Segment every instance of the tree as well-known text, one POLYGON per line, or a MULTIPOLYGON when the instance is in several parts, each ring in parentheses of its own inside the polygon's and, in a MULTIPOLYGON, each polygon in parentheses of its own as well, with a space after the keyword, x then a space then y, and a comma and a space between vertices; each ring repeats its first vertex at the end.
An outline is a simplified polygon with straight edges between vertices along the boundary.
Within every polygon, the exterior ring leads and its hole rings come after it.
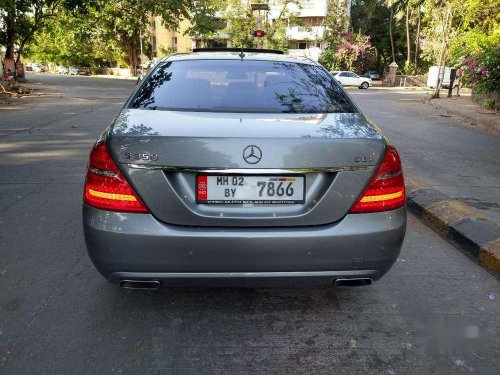
MULTIPOLYGON (((390 10, 385 4, 385 0, 352 0, 351 16, 352 28, 354 32, 369 35, 371 43, 376 52, 376 62, 375 66, 382 68, 383 65, 387 65, 392 62, 392 54, 389 25, 390 15, 390 10)), ((395 55, 399 56, 398 43, 395 46, 395 55)))
POLYGON ((48 26, 49 22, 63 10, 75 12, 84 12, 94 0, 0 0, 0 15, 3 19, 4 28, 0 33, 0 41, 6 48, 6 58, 16 58, 16 63, 19 63, 22 54, 27 44, 33 40, 35 33, 48 26))
POLYGON ((337 38, 337 42, 330 44, 328 48, 320 55, 320 63, 330 70, 346 70, 362 72, 371 66, 374 62, 375 58, 374 49, 371 48, 370 37, 366 35, 358 34, 354 34, 351 32, 347 32, 342 34, 337 38))
POLYGON ((227 3, 227 8, 223 17, 226 22, 226 27, 224 31, 231 46, 245 48, 252 48, 256 47, 254 38, 251 33, 257 26, 256 21, 254 18, 252 10, 245 4, 238 0, 229 0, 227 3))
POLYGON ((28 44, 24 51, 24 56, 33 61, 48 63, 55 63, 59 65, 67 65, 95 67, 116 65, 117 61, 121 62, 121 58, 118 47, 114 41, 102 40, 100 36, 98 21, 95 10, 90 9, 84 14, 72 14, 68 12, 60 12, 57 18, 51 21, 46 28, 37 32, 34 37, 33 42, 28 44))
POLYGON ((426 11, 424 19, 426 23, 425 32, 425 52, 427 59, 433 62, 437 62, 439 69, 438 83, 432 96, 438 99, 444 75, 444 67, 446 64, 450 41, 459 37, 463 29, 463 8, 463 0, 426 0, 424 4, 426 11))
POLYGON ((389 24, 389 35, 390 39, 391 47, 392 62, 395 62, 395 51, 394 42, 393 29, 394 11, 395 5, 397 2, 397 0, 386 0, 386 4, 390 11, 389 24))
POLYGON ((301 24, 297 17, 297 13, 289 6, 288 2, 284 2, 281 7, 278 15, 275 19, 270 20, 266 17, 262 17, 258 20, 258 15, 247 4, 237 0, 229 0, 225 11, 223 17, 226 23, 226 27, 222 32, 227 35, 228 42, 234 47, 253 48, 257 47, 257 40, 251 33, 259 27, 267 33, 262 39, 262 46, 266 48, 279 49, 285 51, 288 49, 288 41, 286 37, 286 28, 292 26, 301 24))
POLYGON ((350 22, 349 17, 347 16, 345 3, 340 0, 328 0, 327 5, 327 13, 323 24, 325 27, 325 40, 331 43, 335 43, 339 41, 344 33, 345 33, 349 30, 350 22))
POLYGON ((421 2, 417 7, 417 29, 415 39, 415 43, 414 64, 414 73, 417 73, 418 69, 418 60, 420 49, 420 39, 421 23, 422 9, 421 2))
POLYGON ((225 27, 221 24, 220 19, 215 16, 218 11, 222 11, 225 3, 217 0, 198 0, 193 2, 193 6, 191 7, 190 14, 191 26, 186 31, 189 36, 204 40, 215 38, 218 31, 225 27))
POLYGON ((131 73, 135 75, 138 62, 138 52, 141 33, 145 32, 152 16, 160 16, 164 25, 171 29, 177 28, 180 21, 184 18, 188 18, 191 7, 196 3, 189 0, 144 0, 140 1, 132 0, 117 0, 113 2, 102 0, 102 7, 98 14, 101 33, 102 38, 109 41, 116 40, 119 47, 126 57, 131 73))

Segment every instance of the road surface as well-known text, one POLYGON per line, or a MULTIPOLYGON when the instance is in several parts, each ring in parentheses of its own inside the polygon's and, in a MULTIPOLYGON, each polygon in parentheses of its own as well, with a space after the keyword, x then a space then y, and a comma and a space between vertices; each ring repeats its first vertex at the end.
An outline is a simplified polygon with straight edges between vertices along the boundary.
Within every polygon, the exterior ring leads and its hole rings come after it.
MULTIPOLYGON (((109 284, 96 272, 86 254, 81 231, 81 202, 83 178, 89 149, 98 135, 110 122, 134 86, 133 82, 123 80, 41 75, 37 79, 48 96, 22 99, 15 107, 0 108, 0 297, 0 374, 252 374, 369 374, 500 374, 500 290, 498 281, 410 215, 406 240, 399 260, 387 275, 372 286, 359 288, 217 289, 166 289, 154 292, 128 291, 109 284), (432 345, 438 338, 440 346, 432 345)), ((378 105, 397 100, 390 94, 367 90, 353 95, 401 150, 409 173, 438 169, 450 144, 422 144, 414 127, 434 131, 426 116, 420 121, 406 106, 378 111, 378 105)), ((461 127, 440 122, 434 125, 451 140, 464 131, 461 127)), ((471 160, 483 151, 482 146, 471 144, 463 152, 472 152, 471 160)), ((445 169, 441 172, 452 182, 453 174, 445 169)), ((462 184, 465 178, 456 175, 456 184, 462 184)))
POLYGON ((388 90, 376 89, 349 90, 349 94, 356 100, 360 107, 382 130, 402 155, 405 172, 440 191, 475 208, 500 225, 500 137, 488 134, 472 127, 464 125, 462 121, 456 117, 444 114, 428 105, 421 104, 425 95, 421 92, 401 89, 388 90))

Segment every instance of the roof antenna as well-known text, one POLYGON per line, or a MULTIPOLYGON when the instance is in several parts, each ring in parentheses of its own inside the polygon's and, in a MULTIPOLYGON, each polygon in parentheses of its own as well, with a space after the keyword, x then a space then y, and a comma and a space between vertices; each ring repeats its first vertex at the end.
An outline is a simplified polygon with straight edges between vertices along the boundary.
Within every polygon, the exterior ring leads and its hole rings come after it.
POLYGON ((243 60, 243 59, 245 56, 243 48, 243 45, 241 48, 241 51, 239 55, 241 59, 242 62, 243 60))

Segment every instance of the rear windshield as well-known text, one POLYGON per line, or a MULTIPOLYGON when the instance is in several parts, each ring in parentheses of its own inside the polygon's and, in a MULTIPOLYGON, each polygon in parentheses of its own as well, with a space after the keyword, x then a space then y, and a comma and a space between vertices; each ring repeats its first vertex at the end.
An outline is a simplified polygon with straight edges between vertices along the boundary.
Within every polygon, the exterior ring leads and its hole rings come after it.
POLYGON ((154 110, 189 111, 224 112, 287 113, 352 113, 357 111, 336 82, 326 71, 319 66, 295 63, 247 60, 190 60, 161 63, 152 73, 142 85, 130 102, 130 108, 154 110))

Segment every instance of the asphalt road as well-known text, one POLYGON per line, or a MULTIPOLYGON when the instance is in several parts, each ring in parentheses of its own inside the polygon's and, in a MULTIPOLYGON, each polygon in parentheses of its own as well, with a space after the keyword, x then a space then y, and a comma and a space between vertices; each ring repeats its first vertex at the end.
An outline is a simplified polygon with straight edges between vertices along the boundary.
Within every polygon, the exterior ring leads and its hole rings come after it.
POLYGON ((422 104, 422 100, 425 96, 424 92, 399 89, 388 90, 380 89, 359 90, 348 90, 363 111, 367 115, 379 126, 401 154, 405 171, 408 175, 418 179, 453 198, 461 201, 475 208, 500 225, 500 137, 491 135, 469 126, 464 125, 462 120, 455 116, 446 114, 434 109, 429 105, 422 104))
MULTIPOLYGON (((363 373, 386 374, 500 374, 500 288, 497 280, 411 216, 404 246, 399 260, 387 275, 373 286, 358 288, 223 289, 167 289, 155 292, 126 291, 110 285, 95 271, 86 254, 81 231, 81 201, 83 177, 89 149, 100 132, 112 119, 134 86, 132 81, 42 75, 36 79, 45 83, 39 87, 51 95, 21 100, 16 106, 0 108, 0 313, 0 374, 200 374, 204 373, 299 374, 363 373)), ((411 143, 414 134, 401 128, 406 123, 431 129, 424 117, 421 122, 411 112, 395 109, 377 115, 377 103, 395 101, 393 94, 368 90, 352 95, 373 116, 398 117, 381 126, 401 150, 409 170, 427 169, 411 158, 421 146, 411 143)), ((462 129, 455 124, 441 128, 449 130, 451 140, 462 129)), ((422 161, 432 164, 431 153, 422 161)), ((479 144, 473 152, 481 152, 479 144)))

